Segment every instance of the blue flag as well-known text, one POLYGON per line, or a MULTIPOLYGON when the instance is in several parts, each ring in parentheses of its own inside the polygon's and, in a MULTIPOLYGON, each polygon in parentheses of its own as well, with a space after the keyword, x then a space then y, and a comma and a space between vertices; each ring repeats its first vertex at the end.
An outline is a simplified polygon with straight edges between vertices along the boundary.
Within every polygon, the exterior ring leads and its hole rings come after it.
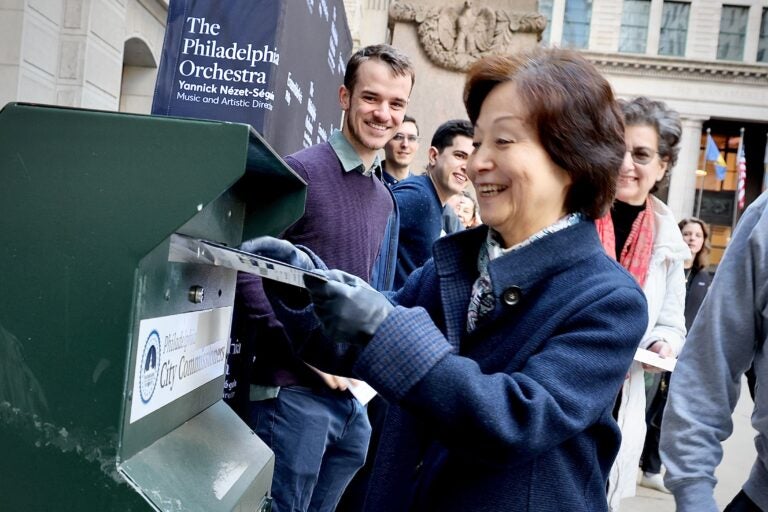
POLYGON ((724 180, 726 171, 726 163, 716 144, 709 133, 707 136, 707 144, 705 156, 706 161, 711 161, 715 163, 715 168, 717 179, 724 180))

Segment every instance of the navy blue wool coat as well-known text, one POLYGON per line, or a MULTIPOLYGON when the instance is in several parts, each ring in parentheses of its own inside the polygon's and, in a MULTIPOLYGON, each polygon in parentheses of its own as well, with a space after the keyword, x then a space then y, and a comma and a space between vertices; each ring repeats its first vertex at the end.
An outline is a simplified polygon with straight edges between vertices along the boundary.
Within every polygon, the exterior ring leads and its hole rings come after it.
POLYGON ((434 186, 429 176, 425 175, 413 176, 399 182, 391 189, 397 203, 400 214, 400 220, 394 290, 402 287, 411 273, 416 269, 424 265, 432 254, 432 247, 435 241, 440 238, 443 225, 443 208, 434 186))
POLYGON ((472 334, 466 333, 466 316, 472 285, 478 275, 477 254, 488 233, 484 226, 443 238, 435 243, 432 260, 415 272, 392 300, 398 305, 377 331, 369 345, 357 355, 352 371, 375 388, 391 403, 366 502, 365 511, 545 511, 593 512, 607 510, 605 489, 608 473, 619 446, 620 434, 610 412, 648 321, 644 294, 627 272, 604 253, 592 222, 587 220, 491 261, 489 268, 497 306, 472 334))

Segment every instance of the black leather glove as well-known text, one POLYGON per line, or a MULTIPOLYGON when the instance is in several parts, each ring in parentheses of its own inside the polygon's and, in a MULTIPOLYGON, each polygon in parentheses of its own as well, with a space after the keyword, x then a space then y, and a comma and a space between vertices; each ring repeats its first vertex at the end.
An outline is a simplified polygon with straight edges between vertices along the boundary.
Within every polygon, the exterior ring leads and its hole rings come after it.
POLYGON ((306 253, 287 241, 268 236, 263 236, 245 242, 240 246, 240 250, 269 258, 306 270, 314 270, 316 267, 312 260, 306 253))
POLYGON ((323 333, 326 337, 338 343, 345 343, 365 346, 373 336, 380 325, 394 308, 387 298, 372 288, 361 279, 338 270, 322 272, 328 280, 324 281, 309 274, 304 274, 304 281, 314 306, 314 312, 321 324, 323 333))

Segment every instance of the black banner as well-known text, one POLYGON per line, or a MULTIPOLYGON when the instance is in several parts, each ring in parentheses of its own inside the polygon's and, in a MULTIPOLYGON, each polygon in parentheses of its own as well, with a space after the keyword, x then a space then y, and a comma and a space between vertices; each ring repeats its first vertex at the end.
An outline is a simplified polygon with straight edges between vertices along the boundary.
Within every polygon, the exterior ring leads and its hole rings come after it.
MULTIPOLYGON (((343 80, 346 61, 351 53, 352 43, 342 0, 170 0, 164 46, 153 101, 152 114, 247 123, 257 130, 279 155, 286 155, 326 139, 334 128, 340 128, 341 113, 338 92, 343 80)), ((237 412, 242 413, 241 405, 247 401, 251 355, 248 347, 259 340, 246 340, 235 324, 228 358, 224 396, 237 412)))
POLYGON ((338 100, 338 89, 343 80, 344 66, 352 45, 342 0, 171 0, 162 57, 152 107, 152 114, 250 123, 280 155, 287 154, 325 139, 333 128, 339 128, 341 113, 338 100))

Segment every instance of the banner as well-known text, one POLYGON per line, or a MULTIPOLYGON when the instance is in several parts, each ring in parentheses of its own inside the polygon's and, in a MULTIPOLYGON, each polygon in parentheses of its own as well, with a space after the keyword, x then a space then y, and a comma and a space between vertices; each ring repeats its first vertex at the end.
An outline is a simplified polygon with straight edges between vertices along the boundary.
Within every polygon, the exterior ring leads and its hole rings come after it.
MULTIPOLYGON (((342 0, 170 0, 166 32, 153 101, 152 114, 247 123, 260 133, 278 155, 283 156, 326 140, 334 128, 340 128, 339 88, 343 82, 346 62, 352 52, 352 41, 342 0)), ((249 343, 269 343, 270 340, 246 339, 233 332, 226 364, 225 399, 238 410, 237 404, 248 400, 248 375, 252 358, 249 343)))
POLYGON ((351 52, 352 44, 342 0, 171 0, 163 49, 152 107, 152 114, 247 123, 252 125, 281 156, 326 139, 332 129, 340 126, 341 112, 338 100, 338 90, 343 81, 345 63, 351 52))

